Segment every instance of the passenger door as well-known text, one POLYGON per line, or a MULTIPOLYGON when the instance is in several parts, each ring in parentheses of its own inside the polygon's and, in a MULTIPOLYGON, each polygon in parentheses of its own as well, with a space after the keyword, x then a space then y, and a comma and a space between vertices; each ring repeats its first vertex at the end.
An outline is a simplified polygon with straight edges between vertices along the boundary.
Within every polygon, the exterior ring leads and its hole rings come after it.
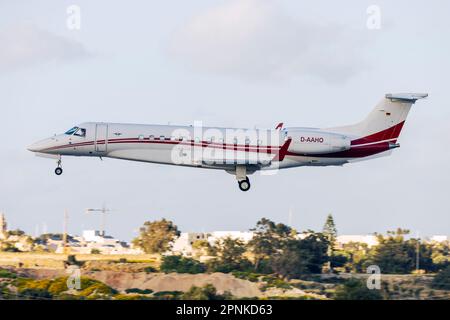
POLYGON ((100 124, 96 124, 95 145, 95 151, 98 152, 107 152, 108 138, 108 124, 102 124, 104 123, 100 124))

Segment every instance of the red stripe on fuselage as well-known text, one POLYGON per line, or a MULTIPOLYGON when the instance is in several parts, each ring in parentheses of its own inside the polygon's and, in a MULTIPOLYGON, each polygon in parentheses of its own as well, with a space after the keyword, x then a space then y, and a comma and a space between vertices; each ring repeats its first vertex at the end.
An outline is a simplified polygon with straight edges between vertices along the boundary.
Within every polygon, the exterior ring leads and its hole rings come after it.
POLYGON ((136 144, 140 143, 163 144, 169 144, 174 145, 178 144, 190 146, 194 146, 208 148, 221 148, 225 150, 230 150, 252 152, 262 153, 266 153, 270 154, 278 152, 281 146, 253 146, 247 145, 225 144, 204 141, 200 142, 196 142, 192 140, 187 141, 171 140, 161 140, 156 138, 151 140, 148 138, 141 139, 131 138, 124 138, 120 139, 112 139, 105 142, 105 140, 93 141, 70 144, 62 145, 49 148, 44 151, 50 151, 70 148, 87 146, 97 144, 97 145, 112 144, 136 144))
MULTIPOLYGON (((399 136, 401 131, 404 124, 404 121, 400 123, 382 131, 351 141, 351 145, 356 145, 369 143, 387 140, 392 139, 397 139, 399 136)), ((392 141, 395 143, 396 140, 392 141)))

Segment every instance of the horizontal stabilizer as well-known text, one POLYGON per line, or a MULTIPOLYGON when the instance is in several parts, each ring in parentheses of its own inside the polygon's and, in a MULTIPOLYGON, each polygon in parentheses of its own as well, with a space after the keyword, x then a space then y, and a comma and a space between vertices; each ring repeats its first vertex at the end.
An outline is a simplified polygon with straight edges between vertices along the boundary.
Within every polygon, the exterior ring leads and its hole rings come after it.
POLYGON ((413 103, 418 100, 421 99, 428 97, 428 94, 426 93, 399 93, 395 94, 386 94, 385 98, 386 97, 388 99, 395 100, 399 100, 413 102, 413 103))

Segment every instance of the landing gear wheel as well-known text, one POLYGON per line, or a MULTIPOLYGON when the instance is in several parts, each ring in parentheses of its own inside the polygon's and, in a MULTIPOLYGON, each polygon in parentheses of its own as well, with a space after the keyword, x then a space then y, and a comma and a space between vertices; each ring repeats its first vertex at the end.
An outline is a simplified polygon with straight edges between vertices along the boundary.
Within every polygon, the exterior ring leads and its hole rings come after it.
POLYGON ((61 167, 57 167, 55 170, 55 174, 59 176, 60 175, 63 173, 63 169, 61 167))
POLYGON ((245 192, 249 190, 251 185, 250 186, 250 182, 247 176, 246 180, 243 180, 238 182, 240 190, 245 192))

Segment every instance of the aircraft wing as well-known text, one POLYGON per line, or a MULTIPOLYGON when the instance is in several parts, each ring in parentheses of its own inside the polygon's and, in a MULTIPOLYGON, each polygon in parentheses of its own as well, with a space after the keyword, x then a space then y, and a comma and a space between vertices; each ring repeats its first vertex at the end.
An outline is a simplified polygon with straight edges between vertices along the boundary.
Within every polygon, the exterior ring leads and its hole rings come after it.
POLYGON ((204 150, 202 160, 202 164, 209 166, 218 166, 223 167, 241 165, 255 165, 261 167, 270 166, 273 161, 283 161, 292 140, 290 137, 281 147, 262 147, 257 149, 250 147, 246 150, 226 150, 206 147, 204 150))

